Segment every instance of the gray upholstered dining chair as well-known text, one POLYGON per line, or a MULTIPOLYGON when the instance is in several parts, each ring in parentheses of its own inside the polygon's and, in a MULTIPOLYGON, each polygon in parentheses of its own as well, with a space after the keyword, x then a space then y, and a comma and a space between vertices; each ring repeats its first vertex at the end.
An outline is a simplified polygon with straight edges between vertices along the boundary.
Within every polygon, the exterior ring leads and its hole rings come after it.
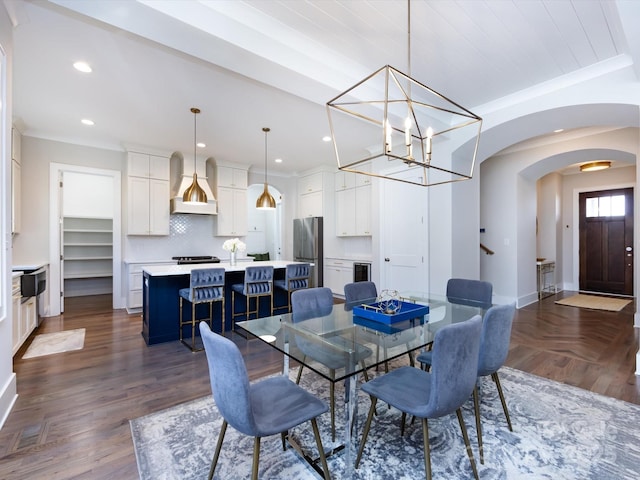
POLYGON ((196 317, 196 305, 204 303, 209 303, 209 316, 208 318, 209 326, 212 327, 213 318, 212 313, 212 304, 216 302, 221 302, 221 331, 224 336, 225 328, 225 294, 224 290, 225 278, 225 268, 208 268, 206 269, 192 269, 190 276, 190 287, 179 290, 179 338, 182 343, 191 349, 192 353, 203 349, 196 347, 196 337, 195 333, 197 320, 196 317), (183 316, 183 301, 191 302, 191 319, 185 320, 183 316), (191 345, 184 340, 183 333, 183 327, 188 325, 191 326, 191 345))
MULTIPOLYGON (((512 432, 512 425, 504 395, 498 375, 498 370, 503 366, 508 354, 509 349, 512 325, 515 313, 515 302, 507 305, 497 305, 488 309, 484 315, 480 341, 477 378, 490 376, 496 385, 508 426, 512 432)), ((477 382, 473 392, 475 416, 479 450, 481 463, 484 463, 484 455, 482 439, 482 430, 479 404, 479 382, 477 382)), ((422 352, 416 359, 427 365, 431 365, 433 352, 422 352)))
POLYGON ((283 290, 287 295, 287 304, 279 307, 274 307, 275 310, 285 309, 288 313, 291 309, 291 294, 297 290, 309 288, 310 286, 311 265, 308 263, 294 263, 286 266, 285 273, 285 278, 274 280, 274 287, 283 290))
POLYGON ((479 314, 469 320, 448 325, 436 332, 433 345, 432 368, 431 372, 408 366, 401 367, 361 385, 361 390, 370 395, 371 403, 355 465, 358 468, 370 429, 376 405, 378 399, 402 411, 401 422, 402 435, 407 413, 422 419, 424 458, 426 479, 431 480, 431 469, 428 419, 441 417, 456 412, 475 479, 478 480, 478 473, 460 408, 472 393, 477 376, 478 358, 482 320, 479 314))
MULTIPOLYGON (((294 323, 317 317, 327 316, 331 314, 334 304, 332 291, 326 287, 314 287, 293 292, 291 296, 292 308, 292 319, 294 323)), ((305 337, 298 335, 295 339, 296 344, 305 357, 309 357, 327 367, 331 378, 330 385, 330 403, 332 440, 335 440, 335 383, 334 379, 336 370, 344 368, 348 361, 346 353, 341 352, 339 348, 335 350, 329 350, 305 337)), ((372 350, 365 346, 356 345, 355 361, 361 363, 364 370, 363 374, 366 380, 368 377, 363 360, 373 354, 372 350)), ((295 383, 300 383, 303 367, 301 363, 295 383)), ((340 337, 335 337, 333 341, 340 341, 340 337)), ((349 349, 354 348, 349 341, 349 349)))
POLYGON ((273 315, 273 286, 274 266, 247 266, 244 273, 244 279, 243 283, 231 285, 232 293, 232 320, 233 330, 235 330, 235 319, 239 316, 244 316, 246 320, 249 320, 251 314, 255 312, 256 318, 259 316, 259 302, 261 297, 269 297, 270 306, 269 309, 269 315, 273 315), (240 295, 245 297, 245 312, 235 312, 236 304, 235 298, 236 294, 240 295), (255 298, 255 310, 251 310, 250 306, 251 302, 251 298, 255 298))
POLYGON ((446 295, 449 302, 454 303, 484 308, 487 309, 491 307, 492 303, 492 284, 486 281, 458 278, 450 278, 447 283, 446 295))
POLYGON ((286 449, 286 440, 290 429, 307 421, 311 422, 325 478, 331 479, 317 424, 316 418, 328 410, 327 404, 292 382, 286 376, 276 376, 251 384, 247 372, 240 350, 232 341, 211 331, 206 322, 200 322, 200 331, 207 357, 213 398, 223 420, 208 478, 212 480, 219 457, 227 426, 230 425, 241 433, 254 437, 252 479, 257 480, 259 463, 260 443, 262 437, 281 434, 283 449, 286 449))
MULTIPOLYGON (((363 281, 349 283, 344 285, 345 305, 345 310, 351 310, 356 306, 366 303, 374 303, 377 299, 377 288, 374 282, 370 281, 363 281)), ((414 337, 413 333, 406 331, 395 335, 381 337, 373 334, 369 339, 371 342, 376 344, 376 360, 378 360, 380 347, 384 350, 385 359, 387 356, 388 349, 403 343, 408 344, 414 337)), ((411 353, 409 350, 407 354, 409 358, 410 365, 414 366, 414 361, 411 353)), ((388 362, 385 360, 385 371, 388 372, 388 362)))

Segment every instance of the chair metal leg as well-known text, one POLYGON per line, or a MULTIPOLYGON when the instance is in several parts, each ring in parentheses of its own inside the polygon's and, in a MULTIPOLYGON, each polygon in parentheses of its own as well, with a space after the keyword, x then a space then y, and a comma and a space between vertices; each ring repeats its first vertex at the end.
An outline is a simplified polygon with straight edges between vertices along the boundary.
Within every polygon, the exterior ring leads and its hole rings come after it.
POLYGON ((377 401, 377 397, 370 396, 371 400, 371 404, 363 432, 363 435, 360 443, 360 447, 358 453, 355 463, 355 469, 357 469, 359 465, 369 432, 375 409, 377 401))
POLYGON ((425 471, 426 479, 431 480, 432 478, 431 464, 430 453, 430 448, 429 435, 428 422, 427 418, 422 418, 423 436, 423 445, 424 455, 425 471))
POLYGON ((503 409, 508 425, 510 431, 513 431, 512 426, 505 399, 499 378, 497 372, 495 372, 490 376, 496 384, 501 401, 503 409))
POLYGON ((330 407, 331 425, 332 441, 335 441, 335 382, 330 381, 330 407))
POLYGON ((479 451, 480 463, 484 465, 484 457, 482 435, 482 428, 480 414, 479 388, 479 387, 478 387, 477 383, 473 391, 473 397, 475 416, 478 443, 479 451))
POLYGON ((286 439, 288 435, 288 431, 283 431, 285 432, 281 432, 281 439, 282 443, 283 451, 286 451, 286 439))
POLYGON ((464 421, 462 415, 461 410, 459 407, 456 411, 457 416, 463 436, 463 437, 474 475, 475 480, 479 480, 479 477, 475 461, 472 450, 470 444, 469 439, 464 421))
POLYGON ((331 480, 331 478, 325 454, 322 443, 321 438, 317 424, 316 418, 312 418, 311 422, 313 429, 314 435, 319 453, 320 459, 322 464, 324 475, 325 480, 331 480))
POLYGON ((402 412, 401 419, 401 437, 403 437, 404 433, 406 417, 406 412, 402 412))
POLYGON ((227 424, 226 420, 223 420, 216 447, 213 459, 211 465, 209 473, 208 480, 212 480, 214 473, 219 457, 220 452, 227 428, 227 424))
POLYGON ((252 473, 252 480, 258 480, 258 467, 259 463, 260 443, 260 437, 255 437, 254 442, 253 460, 252 473))

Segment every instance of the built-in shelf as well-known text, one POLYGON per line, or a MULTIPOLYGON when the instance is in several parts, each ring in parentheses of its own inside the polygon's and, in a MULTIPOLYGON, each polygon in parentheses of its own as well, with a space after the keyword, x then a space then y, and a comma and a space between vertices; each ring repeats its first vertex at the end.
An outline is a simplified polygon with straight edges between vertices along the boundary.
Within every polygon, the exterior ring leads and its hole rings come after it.
POLYGON ((106 218, 63 217, 63 267, 65 283, 64 290, 66 296, 73 296, 85 294, 106 293, 111 293, 111 283, 104 280, 113 277, 113 240, 112 219, 106 218), (83 282, 77 283, 80 279, 83 282))

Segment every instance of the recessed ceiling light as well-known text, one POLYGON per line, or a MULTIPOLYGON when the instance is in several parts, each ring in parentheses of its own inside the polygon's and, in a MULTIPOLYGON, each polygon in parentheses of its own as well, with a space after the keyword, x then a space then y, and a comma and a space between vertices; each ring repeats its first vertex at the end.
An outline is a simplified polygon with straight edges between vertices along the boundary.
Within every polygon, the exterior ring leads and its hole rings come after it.
POLYGON ((196 144, 198 148, 205 148, 206 146, 206 144, 201 142, 200 142, 196 144))
POLYGON ((89 119, 83 119, 82 118, 81 123, 85 125, 92 126, 95 124, 94 121, 93 121, 89 119))
POLYGON ((282 163, 283 161, 283 159, 281 158, 277 158, 273 161, 275 161, 275 163, 282 163))
POLYGON ((329 136, 325 136, 321 139, 325 142, 329 142, 331 141, 331 137, 329 136))
POLYGON ((73 64, 74 68, 79 71, 85 73, 90 73, 93 71, 92 70, 91 66, 87 63, 82 61, 78 61, 73 64))

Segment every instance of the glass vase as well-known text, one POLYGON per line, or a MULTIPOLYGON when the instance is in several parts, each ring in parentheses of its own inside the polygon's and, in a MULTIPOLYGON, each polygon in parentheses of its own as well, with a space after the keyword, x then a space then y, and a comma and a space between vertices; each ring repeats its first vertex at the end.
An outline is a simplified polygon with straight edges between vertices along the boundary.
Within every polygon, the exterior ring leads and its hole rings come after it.
POLYGON ((236 266, 237 264, 237 252, 235 251, 231 251, 230 254, 230 266, 236 266))

